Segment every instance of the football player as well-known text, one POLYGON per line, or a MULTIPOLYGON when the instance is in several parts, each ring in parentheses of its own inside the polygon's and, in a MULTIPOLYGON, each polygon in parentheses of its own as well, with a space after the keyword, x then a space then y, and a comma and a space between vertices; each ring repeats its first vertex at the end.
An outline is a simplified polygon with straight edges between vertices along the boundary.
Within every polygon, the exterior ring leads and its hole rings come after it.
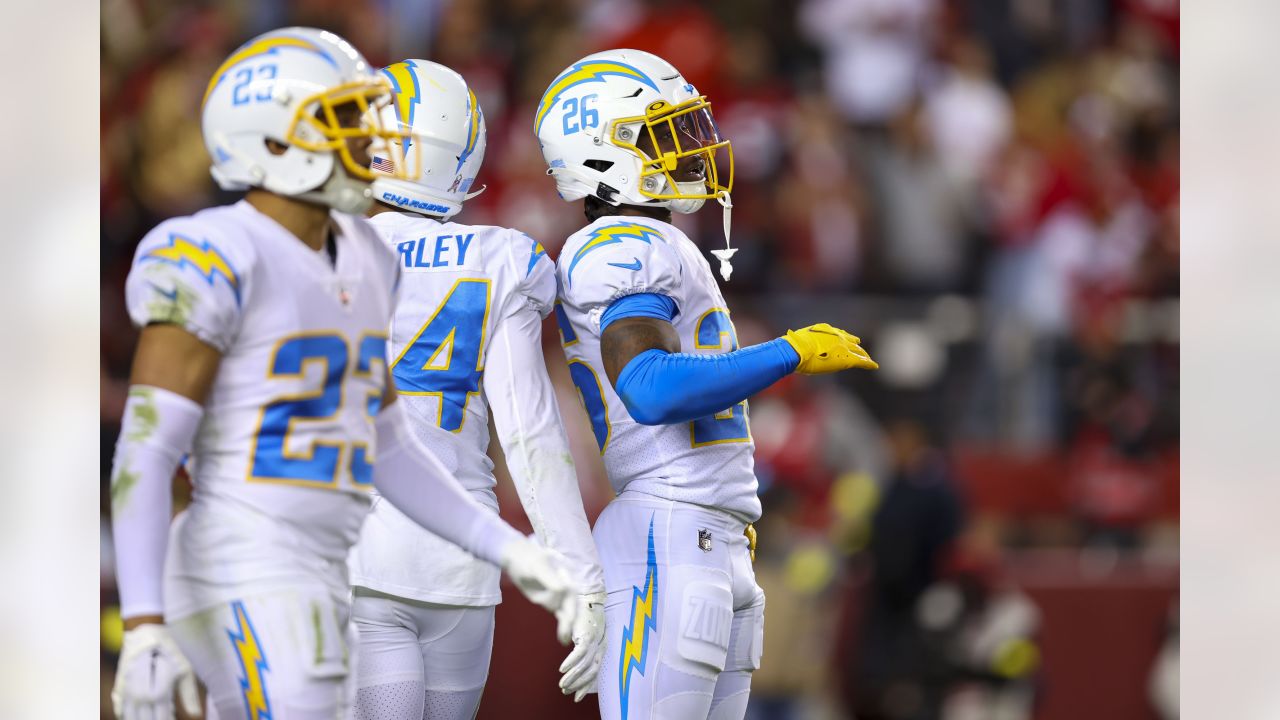
MULTIPOLYGON (((203 135, 221 188, 247 191, 243 201, 162 222, 141 241, 126 285, 127 305, 141 331, 112 476, 113 531, 125 634, 112 698, 118 717, 172 718, 175 686, 186 711, 198 712, 193 669, 207 687, 209 703, 218 718, 283 719, 346 717, 353 699, 347 556, 367 512, 373 485, 415 521, 507 571, 532 600, 556 612, 566 641, 577 606, 571 583, 555 556, 508 526, 463 490, 436 458, 415 439, 386 367, 385 343, 399 271, 396 259, 362 217, 371 200, 368 148, 374 139, 394 139, 397 130, 378 126, 376 109, 391 99, 390 87, 349 43, 330 32, 290 27, 260 35, 235 51, 215 72, 202 102, 203 135), (182 457, 188 453, 195 490, 190 507, 170 525, 170 481, 182 457)), ((408 162, 398 157, 394 167, 407 176, 408 162)))
MULTIPOLYGON (((703 253, 671 222, 671 212, 692 213, 712 198, 728 208, 733 164, 729 142, 720 138, 707 101, 671 64, 647 52, 615 50, 587 56, 553 79, 536 110, 534 129, 561 198, 583 202, 588 225, 569 238, 557 260, 561 303, 557 313, 572 374, 590 418, 610 480, 618 495, 601 514, 594 529, 606 581, 606 650, 599 678, 599 701, 603 718, 743 718, 753 669, 760 667, 765 599, 752 574, 753 523, 761 515, 745 399, 792 372, 810 374, 876 366, 853 335, 821 323, 759 345, 740 349, 725 301, 703 253)), ((727 276, 732 250, 720 250, 721 272, 727 276)))
MULTIPOLYGON (((576 646, 564 663, 561 687, 578 701, 593 689, 602 649, 604 583, 541 345, 542 318, 552 311, 556 299, 555 268, 540 244, 514 229, 453 223, 481 166, 486 146, 485 118, 473 92, 457 72, 433 62, 412 58, 382 70, 394 89, 394 101, 383 110, 383 124, 409 130, 408 147, 419 146, 421 162, 413 179, 379 176, 373 183, 375 201, 370 222, 399 259, 402 277, 388 341, 391 370, 414 435, 456 468, 456 477, 484 507, 497 511, 493 465, 487 455, 490 413, 521 501, 540 541, 569 559, 580 595, 581 616, 572 636, 576 646)), ((494 632, 494 606, 501 600, 498 570, 420 528, 395 507, 376 499, 351 556, 353 614, 360 636, 356 717, 362 720, 469 720, 475 716, 488 672, 494 632)), ((372 168, 386 168, 390 160, 373 147, 372 168)))

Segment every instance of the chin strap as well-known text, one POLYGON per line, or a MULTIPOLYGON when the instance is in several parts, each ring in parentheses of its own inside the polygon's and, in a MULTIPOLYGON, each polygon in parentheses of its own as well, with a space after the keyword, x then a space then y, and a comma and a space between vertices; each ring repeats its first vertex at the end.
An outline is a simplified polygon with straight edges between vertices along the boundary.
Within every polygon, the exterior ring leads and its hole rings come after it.
POLYGON ((721 192, 716 198, 717 202, 723 206, 723 223, 726 247, 722 250, 711 250, 712 254, 720 260, 719 272, 725 281, 729 281, 733 268, 730 260, 739 249, 730 247, 731 212, 733 205, 728 192, 721 192))

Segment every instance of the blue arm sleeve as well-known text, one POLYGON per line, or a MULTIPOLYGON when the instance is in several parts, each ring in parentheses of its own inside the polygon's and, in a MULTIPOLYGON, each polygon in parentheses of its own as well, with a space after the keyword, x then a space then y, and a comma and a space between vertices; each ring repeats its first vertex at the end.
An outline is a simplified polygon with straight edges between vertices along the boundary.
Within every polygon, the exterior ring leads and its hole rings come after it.
POLYGON ((634 420, 643 425, 660 425, 684 422, 725 410, 767 387, 795 370, 801 358, 784 338, 778 339, 724 354, 706 355, 671 353, 658 349, 650 349, 632 358, 619 375, 615 388, 634 420))

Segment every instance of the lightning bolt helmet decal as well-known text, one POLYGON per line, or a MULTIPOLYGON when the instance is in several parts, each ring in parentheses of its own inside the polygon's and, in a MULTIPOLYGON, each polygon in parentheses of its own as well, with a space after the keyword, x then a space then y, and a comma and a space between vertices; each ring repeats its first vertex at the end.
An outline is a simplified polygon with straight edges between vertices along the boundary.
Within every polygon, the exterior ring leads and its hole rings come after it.
POLYGON ((616 61, 584 61, 573 65, 552 82, 544 94, 535 117, 534 134, 539 132, 545 118, 564 93, 571 88, 586 82, 602 82, 605 76, 613 75, 635 79, 657 92, 658 88, 654 81, 641 71, 631 65, 616 61))

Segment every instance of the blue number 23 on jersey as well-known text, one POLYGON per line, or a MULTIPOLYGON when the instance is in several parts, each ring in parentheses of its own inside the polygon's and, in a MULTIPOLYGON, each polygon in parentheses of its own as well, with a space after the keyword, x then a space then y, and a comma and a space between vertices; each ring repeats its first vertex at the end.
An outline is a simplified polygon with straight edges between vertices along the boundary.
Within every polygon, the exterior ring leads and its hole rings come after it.
MULTIPOLYGON (((320 364, 321 385, 316 389, 277 398, 264 406, 253 444, 249 476, 253 480, 292 483, 336 485, 345 442, 320 438, 341 435, 344 383, 348 379, 349 343, 340 332, 327 331, 292 336, 282 340, 273 354, 268 373, 268 379, 303 379, 309 364, 320 364), (301 449, 304 440, 296 439, 294 449, 290 450, 290 431, 313 438, 309 447, 301 449), (305 425, 294 427, 299 420, 305 425)), ((383 390, 382 371, 374 372, 374 363, 385 363, 385 335, 370 333, 362 336, 355 346, 355 368, 350 374, 350 380, 364 383, 369 389, 364 401, 364 412, 370 424, 380 408, 383 390)), ((354 485, 372 484, 372 466, 365 443, 353 442, 348 465, 354 485)))

